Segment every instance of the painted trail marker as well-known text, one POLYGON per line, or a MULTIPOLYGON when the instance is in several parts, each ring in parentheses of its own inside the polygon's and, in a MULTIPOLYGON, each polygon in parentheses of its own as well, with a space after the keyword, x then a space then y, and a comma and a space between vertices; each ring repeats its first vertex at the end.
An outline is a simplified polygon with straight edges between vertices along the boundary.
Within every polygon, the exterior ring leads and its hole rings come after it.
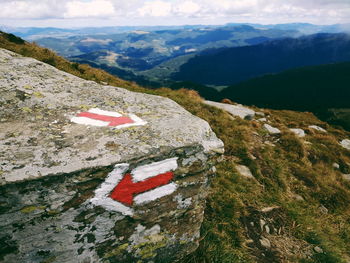
POLYGON ((134 169, 130 173, 126 173, 129 167, 129 164, 120 164, 116 165, 114 170, 108 175, 105 181, 95 192, 95 197, 90 200, 91 203, 102 206, 109 210, 121 212, 126 215, 132 215, 133 211, 131 207, 134 204, 141 204, 153 201, 167 195, 169 195, 176 191, 177 187, 175 183, 171 182, 174 176, 173 171, 177 169, 177 158, 171 158, 159 162, 155 162, 147 165, 140 166, 134 169))
POLYGON ((144 125, 147 123, 135 115, 133 114, 129 114, 125 116, 117 112, 106 111, 96 108, 92 108, 86 112, 82 112, 77 115, 70 120, 73 122, 79 124, 96 126, 100 127, 104 127, 108 126, 119 129, 120 128, 124 128, 128 127, 144 125))

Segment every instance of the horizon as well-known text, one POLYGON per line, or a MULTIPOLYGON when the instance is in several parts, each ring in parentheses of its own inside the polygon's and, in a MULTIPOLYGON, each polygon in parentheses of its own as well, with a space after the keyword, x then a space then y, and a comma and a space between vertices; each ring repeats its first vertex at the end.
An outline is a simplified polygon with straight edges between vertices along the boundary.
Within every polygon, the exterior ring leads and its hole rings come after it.
POLYGON ((322 24, 310 23, 299 21, 300 22, 280 23, 262 23, 242 22, 238 22, 232 21, 227 23, 217 24, 175 24, 163 25, 159 24, 151 25, 143 25, 139 24, 131 25, 119 25, 97 26, 81 26, 73 27, 75 26, 70 27, 50 26, 44 25, 40 26, 14 26, 10 25, 0 24, 0 27, 11 28, 17 28, 21 29, 30 28, 46 28, 69 29, 75 29, 98 28, 102 28, 127 27, 132 27, 141 28, 150 27, 148 28, 155 27, 175 27, 198 26, 211 26, 215 27, 215 26, 219 27, 228 25, 233 24, 238 26, 241 25, 257 25, 266 26, 279 25, 306 24, 314 26, 350 26, 350 23, 342 23, 326 24, 322 24))
POLYGON ((247 24, 251 23, 264 25, 275 24, 302 23, 310 23, 316 25, 350 24, 350 0, 315 0, 311 1, 293 0, 249 0, 218 0, 214 2, 207 0, 131 0, 125 2, 118 0, 35 0, 3 0, 0 12, 0 25, 8 27, 42 27, 73 28, 119 26, 173 26, 196 25, 220 25, 234 22, 247 24))

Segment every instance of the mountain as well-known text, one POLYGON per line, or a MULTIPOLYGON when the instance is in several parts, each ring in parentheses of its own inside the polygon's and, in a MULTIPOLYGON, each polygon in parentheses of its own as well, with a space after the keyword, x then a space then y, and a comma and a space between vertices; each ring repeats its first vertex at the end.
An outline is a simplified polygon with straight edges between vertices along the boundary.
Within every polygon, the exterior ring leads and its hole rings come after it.
POLYGON ((191 59, 186 63, 181 66, 179 72, 174 73, 170 78, 180 81, 190 81, 202 84, 221 85, 228 85, 237 83, 251 78, 270 73, 274 73, 293 68, 311 65, 315 65, 345 61, 350 61, 350 36, 346 34, 317 34, 294 39, 290 38, 270 41, 258 45, 214 50, 206 51, 191 59))
POLYGON ((297 31, 289 30, 267 29, 257 29, 253 27, 245 25, 239 25, 237 26, 230 26, 218 27, 210 26, 174 28, 155 30, 136 30, 128 32, 121 32, 113 34, 106 34, 103 28, 99 34, 89 34, 88 30, 84 36, 79 34, 63 37, 43 37, 35 40, 41 45, 51 49, 72 60, 81 59, 92 62, 99 66, 100 60, 104 59, 106 50, 111 53, 113 60, 110 59, 110 66, 114 66, 126 70, 132 70, 134 73, 149 70, 167 61, 180 56, 186 56, 190 54, 194 54, 210 48, 233 47, 257 44, 273 39, 285 37, 292 37, 301 35, 297 31), (100 52, 100 56, 96 56, 100 52))
MULTIPOLYGON (((70 62, 48 50, 14 36, 0 32, 0 47, 46 62, 71 74, 109 86, 104 86, 100 95, 97 83, 81 81, 79 98, 77 102, 70 89, 70 80, 80 81, 70 75, 66 78, 57 78, 46 86, 42 82, 34 83, 36 89, 53 89, 46 92, 38 92, 25 83, 14 89, 14 83, 20 82, 15 70, 10 72, 2 71, 1 86, 4 96, 0 97, 1 114, 0 125, 3 137, 0 141, 5 148, 2 159, 11 158, 13 162, 3 163, 0 169, 0 180, 7 178, 8 166, 18 171, 23 168, 23 161, 35 159, 27 173, 31 172, 40 164, 46 165, 48 169, 57 169, 57 165, 70 165, 66 155, 57 155, 57 152, 73 149, 71 158, 83 158, 78 162, 91 163, 96 158, 86 158, 86 152, 93 151, 97 158, 103 158, 104 162, 96 162, 97 169, 84 169, 82 174, 73 173, 66 175, 61 169, 58 176, 50 176, 44 181, 40 181, 41 173, 20 185, 13 182, 6 187, 0 186, 0 215, 11 215, 0 225, 0 261, 11 262, 26 262, 17 257, 31 257, 35 262, 74 261, 74 257, 64 257, 62 250, 72 239, 58 238, 68 231, 75 242, 69 249, 81 257, 88 259, 105 256, 101 261, 116 262, 125 259, 124 263, 137 261, 122 257, 127 253, 135 250, 144 261, 152 260, 168 243, 180 237, 182 247, 193 241, 186 235, 173 236, 167 232, 162 232, 163 226, 168 227, 174 218, 180 220, 186 219, 194 224, 199 223, 193 215, 197 211, 204 216, 198 249, 178 262, 185 263, 201 262, 250 263, 294 262, 313 263, 342 263, 350 260, 350 214, 349 210, 350 194, 350 150, 344 147, 350 133, 321 121, 310 113, 293 111, 264 109, 253 107, 249 110, 256 113, 248 119, 242 119, 205 103, 195 92, 183 89, 173 90, 164 88, 155 90, 146 89, 111 75, 101 70, 70 62), (113 165, 106 167, 106 153, 117 156, 128 140, 138 140, 126 153, 148 146, 141 143, 145 140, 156 140, 160 136, 148 126, 124 130, 112 130, 107 127, 88 129, 75 129, 72 123, 66 126, 69 109, 77 104, 76 112, 104 104, 113 110, 120 102, 127 108, 142 109, 143 117, 163 127, 172 136, 171 124, 181 126, 182 122, 170 123, 160 114, 151 114, 157 110, 151 100, 150 105, 134 98, 122 99, 129 92, 119 88, 166 97, 166 105, 174 105, 173 100, 193 114, 207 121, 215 133, 225 143, 225 153, 221 160, 210 173, 216 173, 208 181, 204 179, 201 185, 206 187, 210 181, 206 210, 188 207, 198 201, 187 197, 199 188, 191 178, 197 175, 204 164, 208 169, 214 160, 206 159, 204 154, 198 154, 192 159, 193 154, 204 149, 191 145, 191 151, 182 148, 172 153, 171 157, 181 154, 188 156, 180 165, 192 165, 174 174, 186 182, 179 187, 190 190, 168 199, 169 209, 181 209, 182 215, 174 217, 172 213, 158 213, 158 208, 144 210, 159 218, 156 222, 142 223, 144 213, 131 217, 122 226, 127 233, 123 238, 113 238, 120 227, 116 222, 123 217, 116 213, 110 214, 101 207, 92 208, 87 201, 112 169, 113 165), (60 98, 68 98, 60 109, 62 115, 56 115, 51 104, 60 98), (101 136, 88 137, 91 133, 99 135, 101 130, 111 140, 99 141, 101 136), (32 151, 38 147, 47 146, 58 151, 32 151), (33 236, 40 239, 34 248, 28 241, 33 236), (111 95, 117 92, 124 93, 115 101, 111 101, 111 95), (98 253, 92 254, 93 246, 100 240, 97 246, 102 246, 98 253), (271 127, 279 129, 280 133, 270 134, 271 127), (50 248, 58 241, 60 246, 57 250, 50 248), (10 108, 15 108, 19 115, 11 114, 10 108), (14 203, 24 203, 25 207, 10 205, 14 203), (64 86, 67 92, 60 92, 59 86, 64 86), (24 119, 29 124, 28 129, 24 129, 24 119), (86 225, 97 224, 86 231, 86 225), (20 254, 21 250, 30 250, 27 254, 20 254), (57 162, 57 158, 64 158, 64 162, 57 162), (112 227, 114 232, 103 231, 112 227), (190 173, 183 178, 181 173, 190 173), (63 188, 63 183, 72 184, 63 188), (75 213, 77 207, 82 209, 75 213)), ((55 70, 27 58, 28 63, 35 68, 34 78, 44 78, 55 70)), ((154 152, 153 159, 161 151, 167 151, 166 143, 175 139, 182 145, 183 138, 174 136, 168 140, 160 141, 159 151, 154 152)), ((242 109, 242 106, 225 104, 225 108, 230 107, 242 109)), ((22 70, 19 57, 15 68, 22 70)), ((168 115, 181 115, 176 109, 168 115)), ((192 231, 191 227, 182 227, 183 231, 192 231)), ((5 65, 9 58, 4 58, 0 63, 5 65)), ((157 102, 162 98, 153 97, 157 102)), ((211 132, 204 137, 212 137, 211 132)), ((157 262, 170 262, 166 259, 157 262)))
POLYGON ((330 120, 334 123, 340 124, 344 127, 350 130, 350 112, 343 109, 350 108, 350 62, 343 63, 339 63, 300 68, 286 71, 278 74, 271 74, 249 80, 229 87, 225 89, 221 92, 221 96, 250 105, 277 109, 308 110, 320 115, 323 119, 330 120))

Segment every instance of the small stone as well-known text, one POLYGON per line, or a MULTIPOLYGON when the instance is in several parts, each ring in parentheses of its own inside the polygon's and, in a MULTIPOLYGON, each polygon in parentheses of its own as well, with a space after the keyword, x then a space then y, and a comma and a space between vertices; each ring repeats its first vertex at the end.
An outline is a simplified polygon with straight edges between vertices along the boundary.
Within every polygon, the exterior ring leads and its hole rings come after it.
POLYGON ((261 212, 266 213, 270 212, 276 209, 279 209, 281 207, 277 206, 273 206, 271 207, 266 207, 262 209, 261 208, 261 212))
POLYGON ((350 174, 343 174, 342 176, 344 180, 349 181, 350 181, 350 174))
POLYGON ((314 246, 314 251, 317 253, 323 253, 323 249, 318 246, 316 246, 315 248, 314 246))
POLYGON ((268 131, 269 134, 274 134, 272 135, 276 134, 280 134, 281 132, 278 128, 272 127, 272 126, 268 124, 264 124, 263 128, 264 127, 266 131, 268 131))
POLYGON ((270 229, 268 225, 265 225, 265 230, 267 234, 270 234, 270 229))
POLYGON ((324 129, 318 126, 314 125, 310 125, 309 128, 322 132, 326 132, 324 133, 328 132, 324 129))
POLYGON ((297 194, 294 194, 293 197, 295 200, 300 201, 304 201, 304 198, 301 196, 297 194))
POLYGON ((319 208, 320 212, 324 214, 328 214, 328 210, 325 206, 321 205, 319 208))
POLYGON ((267 249, 270 249, 271 247, 271 243, 268 239, 263 237, 261 240, 260 238, 260 242, 261 246, 262 246, 267 249))
POLYGON ((338 169, 340 168, 340 165, 337 163, 333 163, 332 166, 333 168, 338 169))
POLYGON ((267 122, 267 119, 265 118, 261 118, 259 119, 258 120, 258 121, 263 122, 267 122))
POLYGON ((294 129, 289 129, 299 137, 305 137, 305 133, 304 130, 297 128, 292 128, 294 129))
POLYGON ((343 148, 350 150, 350 140, 349 139, 345 139, 340 142, 340 143, 343 148))
POLYGON ((256 112, 255 114, 258 116, 264 117, 265 115, 265 113, 261 112, 256 112))
POLYGON ((246 166, 242 165, 238 165, 237 164, 236 169, 242 176, 249 178, 254 178, 254 177, 251 172, 249 168, 246 166))
POLYGON ((266 222, 262 219, 260 219, 260 226, 262 231, 263 229, 266 224, 266 222))

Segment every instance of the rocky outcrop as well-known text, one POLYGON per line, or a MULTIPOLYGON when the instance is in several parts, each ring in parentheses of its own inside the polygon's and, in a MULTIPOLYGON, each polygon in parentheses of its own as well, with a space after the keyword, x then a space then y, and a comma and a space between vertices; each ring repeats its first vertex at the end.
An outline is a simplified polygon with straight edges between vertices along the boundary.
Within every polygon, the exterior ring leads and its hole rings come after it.
POLYGON ((278 128, 272 127, 272 126, 268 124, 264 124, 263 126, 264 128, 268 133, 273 135, 280 134, 281 132, 278 128))
POLYGON ((350 139, 345 139, 340 142, 340 143, 343 148, 350 150, 350 139))
POLYGON ((221 109, 228 112, 229 113, 233 116, 236 116, 241 118, 250 120, 254 118, 255 116, 255 111, 241 105, 240 104, 234 105, 224 103, 220 103, 211 101, 204 101, 205 104, 221 109))
POLYGON ((223 153, 223 144, 215 135, 206 122, 190 114, 170 99, 133 92, 80 79, 31 58, 25 58, 0 48, 0 212, 0 261, 9 262, 170 262, 175 261, 197 248, 208 188, 209 176, 215 172, 214 165, 219 155, 223 153))

